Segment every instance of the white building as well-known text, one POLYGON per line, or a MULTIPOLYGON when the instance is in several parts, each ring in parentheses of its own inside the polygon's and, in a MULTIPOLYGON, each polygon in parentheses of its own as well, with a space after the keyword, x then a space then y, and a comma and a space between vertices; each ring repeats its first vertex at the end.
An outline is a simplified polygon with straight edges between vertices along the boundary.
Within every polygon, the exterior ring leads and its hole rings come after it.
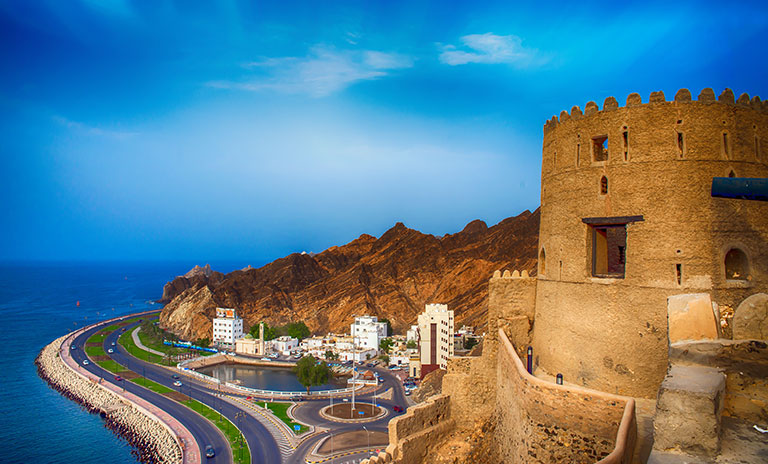
POLYGON ((216 318, 213 319, 213 334, 212 339, 214 344, 223 344, 234 345, 236 340, 244 336, 243 329, 243 319, 237 316, 235 309, 227 308, 216 308, 216 318))
POLYGON ((340 361, 352 361, 356 363, 363 363, 376 357, 379 351, 374 349, 370 348, 368 349, 360 349, 352 351, 342 351, 338 353, 340 361))
POLYGON ((392 366, 404 367, 408 367, 410 360, 410 356, 405 352, 397 352, 390 355, 389 361, 389 365, 392 366))
POLYGON ((418 323, 420 342, 420 360, 422 377, 437 368, 447 369, 447 360, 454 355, 454 312, 444 304, 426 304, 425 312, 418 316, 418 323))
POLYGON ((293 350, 297 349, 299 343, 298 339, 287 336, 282 336, 277 338, 272 341, 272 348, 274 351, 282 353, 283 355, 287 355, 293 350))
POLYGON ((380 340, 387 337, 387 326, 386 322, 379 322, 376 316, 361 316, 355 318, 355 322, 351 326, 351 334, 355 341, 358 347, 368 349, 374 349, 378 351, 380 340))
POLYGON ((410 329, 407 331, 406 336, 406 341, 414 341, 418 342, 419 340, 419 332, 418 330, 419 326, 417 325, 412 325, 410 329))

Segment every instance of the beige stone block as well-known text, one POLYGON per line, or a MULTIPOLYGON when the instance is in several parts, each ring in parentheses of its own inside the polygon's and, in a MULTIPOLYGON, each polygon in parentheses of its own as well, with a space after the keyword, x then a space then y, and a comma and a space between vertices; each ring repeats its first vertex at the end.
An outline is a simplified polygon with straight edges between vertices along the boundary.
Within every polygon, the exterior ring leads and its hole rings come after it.
POLYGON ((668 298, 668 316, 669 338, 670 343, 687 340, 718 339, 717 321, 714 314, 712 302, 709 294, 697 294, 674 295, 668 298))
POLYGON ((768 340, 768 294, 762 293, 758 293, 748 297, 739 305, 734 313, 733 322, 733 336, 734 340, 743 339, 768 340))
POLYGON ((654 419, 654 449, 661 451, 671 450, 699 455, 716 455, 720 449, 721 418, 726 381, 725 375, 717 369, 705 367, 685 366, 672 365, 659 391, 656 413, 654 419))

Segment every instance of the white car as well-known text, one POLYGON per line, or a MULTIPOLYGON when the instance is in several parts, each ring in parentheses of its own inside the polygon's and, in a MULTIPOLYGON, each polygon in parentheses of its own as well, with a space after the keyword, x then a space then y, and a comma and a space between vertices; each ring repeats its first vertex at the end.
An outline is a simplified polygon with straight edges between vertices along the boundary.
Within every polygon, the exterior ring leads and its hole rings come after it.
POLYGON ((82 365, 86 366, 90 364, 91 363, 87 360, 83 360, 82 365))
POLYGON ((263 357, 265 358, 261 358, 261 361, 272 361, 272 359, 268 357, 263 357))
POLYGON ((175 381, 174 383, 173 381, 173 385, 177 387, 181 387, 182 385, 183 384, 179 381, 175 381))
POLYGON ((114 351, 111 347, 107 352, 111 354, 115 352, 114 351))

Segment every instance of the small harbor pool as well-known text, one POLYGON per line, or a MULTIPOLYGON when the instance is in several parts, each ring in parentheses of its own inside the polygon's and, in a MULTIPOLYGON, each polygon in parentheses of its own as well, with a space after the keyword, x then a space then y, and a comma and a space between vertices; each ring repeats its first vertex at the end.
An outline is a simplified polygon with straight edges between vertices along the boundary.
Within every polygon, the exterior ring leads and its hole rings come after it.
MULTIPOLYGON (((223 381, 232 382, 239 380, 242 386, 258 389, 280 391, 306 391, 306 389, 298 380, 291 368, 283 367, 255 366, 232 363, 224 363, 197 369, 197 372, 217 378, 223 381)), ((323 385, 309 388, 312 391, 346 388, 346 378, 331 378, 329 382, 323 385)))

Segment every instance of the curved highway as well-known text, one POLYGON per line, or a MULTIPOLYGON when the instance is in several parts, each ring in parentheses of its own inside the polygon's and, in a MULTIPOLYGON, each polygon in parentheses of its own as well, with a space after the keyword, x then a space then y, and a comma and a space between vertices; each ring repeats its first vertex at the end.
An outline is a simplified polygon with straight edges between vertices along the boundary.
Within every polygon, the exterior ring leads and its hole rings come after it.
POLYGON ((84 347, 86 340, 103 326, 99 325, 85 331, 74 339, 72 343, 76 348, 71 350, 72 357, 80 366, 94 374, 101 377, 106 381, 116 385, 142 398, 169 413, 191 432, 200 447, 200 456, 205 456, 205 445, 212 445, 218 454, 214 458, 208 459, 208 463, 232 463, 229 445, 222 433, 213 425, 205 420, 201 420, 198 414, 186 407, 164 396, 151 391, 131 382, 123 381, 117 382, 114 375, 93 362, 83 367, 83 362, 86 358, 84 347))
MULTIPOLYGON (((109 356, 127 369, 203 403, 225 416, 242 431, 249 446, 253 463, 304 464, 308 453, 314 449, 318 442, 329 436, 351 431, 367 430, 388 433, 388 422, 404 412, 395 412, 393 407, 398 406, 405 410, 408 405, 401 382, 387 369, 368 369, 377 371, 384 381, 379 387, 379 391, 392 390, 392 399, 382 399, 377 397, 376 404, 387 409, 389 414, 377 420, 361 423, 349 423, 330 421, 320 416, 319 411, 330 403, 328 399, 315 399, 302 402, 294 409, 294 415, 300 422, 331 430, 331 432, 317 433, 304 439, 290 455, 283 459, 276 441, 262 423, 248 413, 240 414, 244 410, 230 402, 221 400, 211 385, 189 376, 181 376, 182 387, 174 386, 176 370, 143 361, 130 355, 116 340, 124 333, 129 333, 139 322, 124 326, 126 331, 117 330, 109 334, 104 341, 104 351, 113 350, 109 356)), ((82 366, 82 361, 86 358, 84 348, 87 339, 105 325, 101 324, 84 331, 72 343, 78 347, 72 353, 73 357, 82 367, 112 383, 124 388, 161 408, 179 420, 193 435, 201 448, 200 452, 203 457, 206 444, 213 446, 217 454, 215 458, 208 459, 207 463, 219 463, 232 462, 229 444, 219 429, 188 408, 168 398, 128 381, 115 381, 114 375, 92 362, 87 366, 82 366)), ((369 455, 368 451, 343 455, 323 462, 328 463, 358 462, 369 455)), ((356 396, 356 401, 370 403, 374 400, 371 392, 356 396)), ((349 402, 350 394, 334 397, 334 403, 341 402, 345 397, 349 402)), ((231 452, 238 452, 236 447, 231 452)))
MULTIPOLYGON (((151 380, 172 389, 179 391, 221 413, 241 430, 246 440, 251 453, 251 462, 258 463, 280 463, 281 459, 279 449, 275 440, 264 426, 247 412, 240 417, 236 416, 242 409, 228 402, 218 400, 212 391, 208 389, 208 385, 187 377, 181 378, 182 386, 177 388, 172 384, 176 381, 172 377, 176 370, 169 369, 140 360, 132 356, 117 342, 118 337, 124 332, 116 331, 105 337, 105 351, 110 347, 115 352, 109 355, 117 362, 126 368, 151 380)), ((136 326, 138 322, 124 327, 127 333, 136 326)), ((233 449, 233 453, 238 451, 233 449)))

